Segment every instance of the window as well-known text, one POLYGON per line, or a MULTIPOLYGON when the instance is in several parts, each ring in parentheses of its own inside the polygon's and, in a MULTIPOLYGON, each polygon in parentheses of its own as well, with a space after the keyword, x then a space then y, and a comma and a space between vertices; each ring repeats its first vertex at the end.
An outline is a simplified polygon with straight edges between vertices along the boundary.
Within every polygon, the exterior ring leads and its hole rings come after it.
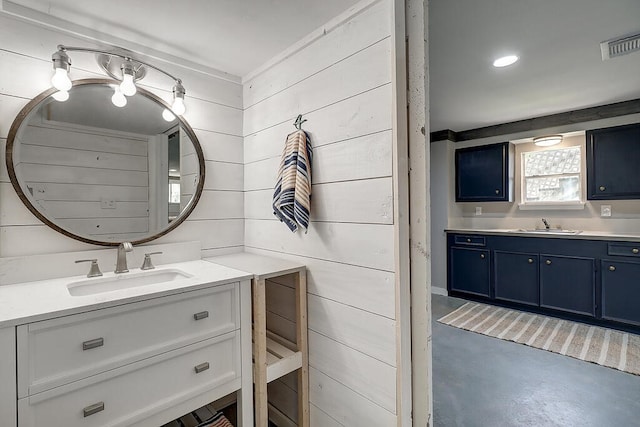
POLYGON ((572 147, 522 153, 522 205, 528 205, 542 204, 546 205, 577 204, 582 202, 581 180, 581 146, 572 147))

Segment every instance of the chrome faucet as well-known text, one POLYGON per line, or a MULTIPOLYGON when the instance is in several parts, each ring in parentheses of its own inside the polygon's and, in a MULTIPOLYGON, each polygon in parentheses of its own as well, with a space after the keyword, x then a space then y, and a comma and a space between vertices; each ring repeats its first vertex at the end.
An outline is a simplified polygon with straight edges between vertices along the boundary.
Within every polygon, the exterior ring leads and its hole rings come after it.
POLYGON ((117 252, 117 261, 115 273, 117 274, 121 273, 125 273, 129 271, 127 267, 127 262, 126 253, 132 251, 134 246, 129 242, 122 242, 119 246, 117 252))
POLYGON ((542 218, 542 222, 544 223, 546 230, 549 230, 550 228, 550 224, 548 222, 545 218, 542 218))

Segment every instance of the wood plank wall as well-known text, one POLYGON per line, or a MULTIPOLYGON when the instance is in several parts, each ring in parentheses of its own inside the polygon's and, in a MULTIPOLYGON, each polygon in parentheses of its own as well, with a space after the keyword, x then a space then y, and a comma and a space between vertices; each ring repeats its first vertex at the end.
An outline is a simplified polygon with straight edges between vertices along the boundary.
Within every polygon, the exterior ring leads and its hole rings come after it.
MULTIPOLYGON (((187 221, 175 230, 153 243, 166 243, 198 240, 202 241, 203 257, 242 249, 244 234, 243 163, 242 124, 242 85, 235 81, 216 78, 159 62, 156 64, 182 79, 187 92, 186 98, 187 110, 185 117, 193 128, 202 146, 206 163, 205 191, 197 207, 187 221)), ((7 134, 16 115, 29 100, 50 87, 50 80, 52 73, 51 56, 59 43, 74 46, 97 47, 85 39, 73 37, 65 33, 17 20, 4 15, 0 15, 0 108, 0 257, 18 256, 86 250, 97 248, 68 238, 48 228, 27 210, 14 192, 7 174, 4 156, 7 134)), ((71 52, 73 64, 70 75, 72 79, 106 77, 99 70, 93 55, 71 52)), ((151 72, 143 81, 143 87, 170 101, 173 82, 165 76, 151 72)))
MULTIPOLYGON (((374 2, 307 45, 244 83, 245 213, 245 246, 247 251, 295 260, 308 265, 308 282, 311 421, 313 426, 390 426, 396 424, 396 341, 393 191, 391 3, 386 0, 374 2), (272 215, 271 199, 285 136, 295 129, 291 124, 300 113, 308 120, 302 127, 310 133, 314 149, 311 224, 308 233, 293 234, 272 215)), ((290 283, 285 279, 268 283, 270 297, 268 304, 270 326, 286 336, 291 333, 292 314, 285 307, 293 307, 290 283)), ((295 383, 286 377, 282 381, 270 385, 269 392, 286 407, 280 410, 295 411, 286 405, 295 394, 295 383)))

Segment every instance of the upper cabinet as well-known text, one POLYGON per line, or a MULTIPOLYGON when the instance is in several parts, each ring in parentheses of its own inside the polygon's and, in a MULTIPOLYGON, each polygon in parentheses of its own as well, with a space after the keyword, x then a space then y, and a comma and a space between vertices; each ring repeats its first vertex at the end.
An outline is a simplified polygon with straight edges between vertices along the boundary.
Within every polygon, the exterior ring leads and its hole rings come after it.
POLYGON ((513 178, 513 145, 508 142, 460 149, 455 150, 455 166, 456 172, 455 187, 455 202, 462 202, 512 201, 513 190, 512 186, 513 178))
POLYGON ((640 124, 635 124, 587 131, 587 182, 588 200, 640 199, 640 179, 638 179, 638 165, 640 165, 640 124))

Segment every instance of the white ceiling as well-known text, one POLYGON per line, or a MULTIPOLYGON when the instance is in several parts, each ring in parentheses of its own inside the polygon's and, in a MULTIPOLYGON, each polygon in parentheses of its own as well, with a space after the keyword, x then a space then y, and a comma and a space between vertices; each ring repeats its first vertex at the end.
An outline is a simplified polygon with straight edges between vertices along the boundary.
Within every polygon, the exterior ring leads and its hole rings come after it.
POLYGON ((430 112, 431 131, 447 129, 459 131, 632 99, 640 98, 640 52, 602 62, 599 43, 616 37, 640 32, 640 0, 429 0, 430 112), (497 69, 492 66, 493 59, 508 53, 519 55, 521 60, 511 67, 497 69))
POLYGON ((12 2, 67 21, 178 57, 241 77, 254 70, 299 40, 353 5, 360 0, 164 0, 12 0, 12 2))
MULTIPOLYGON (((605 62, 601 61, 599 42, 640 31, 640 0, 429 0, 430 105, 431 131, 450 129, 458 131, 631 99, 640 98, 640 52, 605 62), (514 52, 522 58, 515 65, 502 69, 491 67, 494 57, 514 52)), ((67 21, 212 68, 242 77, 258 68, 270 59, 359 1, 357 0, 91 0, 13 0, 13 2, 67 21)))

